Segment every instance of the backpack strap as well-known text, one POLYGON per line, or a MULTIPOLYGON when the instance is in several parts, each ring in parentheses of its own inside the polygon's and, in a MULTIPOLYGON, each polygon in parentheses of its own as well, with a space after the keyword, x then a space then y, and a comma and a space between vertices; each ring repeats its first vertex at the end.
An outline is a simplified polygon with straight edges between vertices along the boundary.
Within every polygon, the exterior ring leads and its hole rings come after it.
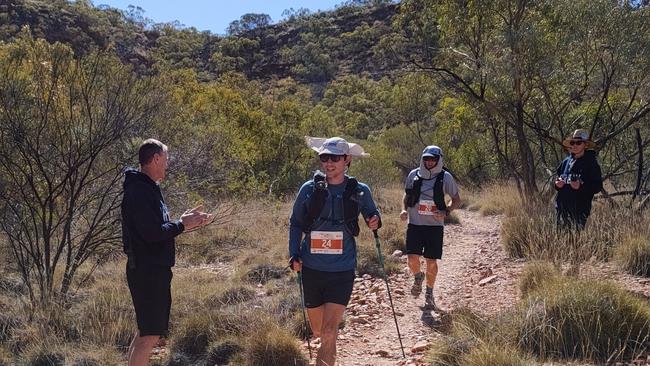
POLYGON ((444 197, 443 183, 446 170, 444 169, 437 175, 436 180, 434 184, 433 191, 433 196, 434 202, 438 210, 444 211, 448 209, 447 208, 444 197))
POLYGON ((360 229, 358 221, 359 211, 359 196, 358 183, 357 179, 353 177, 348 177, 345 189, 343 196, 343 200, 344 218, 345 224, 350 233, 355 237, 359 235, 360 229))
POLYGON ((419 200, 421 192, 421 188, 424 180, 420 177, 418 172, 416 172, 416 176, 414 178, 413 184, 411 188, 405 188, 406 198, 406 202, 408 207, 413 207, 419 200))
POLYGON ((303 231, 306 232, 311 231, 311 227, 319 217, 326 203, 327 198, 329 195, 327 188, 326 176, 322 172, 317 172, 313 178, 313 190, 307 203, 306 217, 304 223, 303 231))
MULTIPOLYGON (((313 179, 314 185, 313 191, 307 202, 307 215, 303 224, 303 232, 309 232, 312 230, 312 226, 319 220, 329 195, 324 174, 320 173, 315 174, 313 179)), ((358 236, 360 230, 358 222, 359 210, 359 194, 358 181, 353 177, 348 177, 343 196, 343 216, 346 229, 354 236, 358 236)))

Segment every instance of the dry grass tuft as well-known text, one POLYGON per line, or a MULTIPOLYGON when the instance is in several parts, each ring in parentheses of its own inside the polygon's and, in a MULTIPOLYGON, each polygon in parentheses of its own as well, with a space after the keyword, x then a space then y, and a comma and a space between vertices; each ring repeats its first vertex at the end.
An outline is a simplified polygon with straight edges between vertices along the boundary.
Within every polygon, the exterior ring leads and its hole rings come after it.
POLYGON ((564 230, 557 227, 555 212, 551 207, 538 204, 524 212, 523 210, 516 215, 505 218, 502 225, 502 246, 511 257, 547 260, 554 262, 570 261, 576 263, 594 258, 606 261, 611 255, 612 249, 625 237, 630 235, 636 231, 641 218, 631 210, 622 209, 616 210, 610 210, 600 205, 596 206, 584 230, 578 232, 574 230, 564 230))
POLYGON ((519 193, 513 185, 504 182, 499 184, 490 185, 479 193, 469 192, 463 196, 463 200, 467 200, 466 206, 469 211, 479 211, 482 215, 487 216, 502 214, 511 216, 521 210, 522 204, 519 193))
POLYGON ((534 363, 513 346, 494 343, 483 343, 476 347, 471 349, 463 358, 462 365, 471 366, 531 366, 536 364, 534 363))
POLYGON ((614 258, 621 268, 630 274, 642 276, 650 277, 650 237, 643 235, 637 235, 623 240, 614 248, 614 258))
POLYGON ((253 366, 299 365, 307 365, 308 361, 303 354, 296 339, 285 330, 276 325, 271 323, 267 323, 257 328, 257 331, 247 339, 243 356, 244 360, 244 365, 253 366))
POLYGON ((529 295, 521 305, 519 336, 521 348, 545 359, 578 359, 609 363, 630 360, 641 352, 650 340, 650 305, 613 284, 571 279, 565 277, 560 280, 548 282, 529 295))
POLYGON ((520 276, 519 281, 520 298, 525 298, 530 293, 538 289, 550 281, 557 281, 561 275, 560 271, 553 263, 542 261, 534 261, 527 264, 520 276))

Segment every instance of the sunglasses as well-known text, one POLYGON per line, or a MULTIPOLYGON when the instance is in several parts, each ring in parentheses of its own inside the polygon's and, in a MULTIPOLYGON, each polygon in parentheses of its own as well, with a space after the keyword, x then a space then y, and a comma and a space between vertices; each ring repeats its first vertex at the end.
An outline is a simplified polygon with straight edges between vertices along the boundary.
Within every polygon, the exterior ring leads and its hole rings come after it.
POLYGON ((340 161, 340 160, 345 158, 345 155, 339 155, 325 154, 321 154, 323 155, 319 155, 319 158, 322 163, 324 163, 330 160, 335 163, 340 161))
POLYGON ((441 156, 426 156, 422 158, 424 159, 422 160, 427 161, 438 161, 440 157, 441 156))
POLYGON ((574 145, 578 145, 578 146, 583 144, 585 142, 581 141, 569 141, 569 145, 574 146, 574 145))

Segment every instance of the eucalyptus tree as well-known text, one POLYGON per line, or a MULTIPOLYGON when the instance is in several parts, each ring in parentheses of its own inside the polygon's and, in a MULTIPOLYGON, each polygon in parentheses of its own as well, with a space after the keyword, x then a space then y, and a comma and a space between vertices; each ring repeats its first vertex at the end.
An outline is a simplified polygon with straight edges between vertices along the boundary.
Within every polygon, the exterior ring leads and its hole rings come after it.
POLYGON ((589 128, 600 149, 605 168, 605 177, 613 178, 630 171, 630 162, 647 150, 647 133, 650 87, 649 76, 650 56, 650 9, 624 2, 551 0, 540 1, 520 0, 475 1, 453 0, 406 0, 401 5, 401 12, 395 24, 401 31, 399 53, 418 69, 431 72, 448 92, 461 97, 478 111, 492 138, 492 147, 499 160, 503 175, 514 178, 525 197, 535 197, 539 190, 540 174, 551 170, 561 158, 561 139, 577 127, 589 128), (636 125, 641 134, 640 144, 633 130, 636 125))

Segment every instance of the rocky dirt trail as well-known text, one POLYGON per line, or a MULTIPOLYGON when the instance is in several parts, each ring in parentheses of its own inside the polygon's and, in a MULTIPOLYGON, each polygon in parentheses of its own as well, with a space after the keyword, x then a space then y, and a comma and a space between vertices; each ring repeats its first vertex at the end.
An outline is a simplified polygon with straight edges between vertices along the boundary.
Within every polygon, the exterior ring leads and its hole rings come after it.
MULTIPOLYGON (((390 276, 390 286, 404 347, 406 358, 402 356, 384 280, 367 276, 357 279, 351 302, 346 313, 346 326, 339 333, 338 365, 422 365, 429 343, 436 336, 445 319, 439 313, 421 310, 424 300, 423 294, 416 298, 409 293, 413 277, 407 272, 406 256, 402 256, 403 272, 390 276)), ((506 257, 499 244, 500 218, 496 216, 484 217, 478 213, 465 210, 458 210, 461 225, 448 225, 445 229, 445 247, 434 292, 437 305, 446 311, 463 307, 468 307, 483 315, 493 314, 513 305, 517 298, 517 276, 523 266, 523 262, 514 261, 506 257)))
MULTIPOLYGON (((367 275, 356 280, 353 295, 346 314, 346 323, 339 336, 337 366, 425 365, 426 352, 432 340, 441 335, 440 331, 448 319, 444 314, 421 310, 424 300, 424 294, 414 298, 409 292, 413 279, 406 265, 406 256, 401 256, 403 267, 401 272, 390 276, 390 286, 406 358, 402 356, 384 281, 367 275)), ((526 262, 509 258, 500 245, 501 216, 483 216, 479 213, 466 210, 457 210, 461 225, 449 225, 445 227, 445 242, 443 258, 439 263, 439 272, 434 291, 436 304, 446 312, 464 307, 484 316, 494 315, 515 305, 518 300, 518 278, 526 262)), ((614 280, 633 293, 650 298, 650 280, 624 274, 611 263, 584 263, 579 275, 586 278, 614 280)), ((650 355, 644 355, 641 362, 633 365, 650 364, 650 355)), ((585 364, 567 363, 562 365, 581 365, 585 364)), ((319 343, 315 342, 311 346, 316 349, 319 343)), ((547 363, 543 365, 560 365, 553 363, 547 363)))

